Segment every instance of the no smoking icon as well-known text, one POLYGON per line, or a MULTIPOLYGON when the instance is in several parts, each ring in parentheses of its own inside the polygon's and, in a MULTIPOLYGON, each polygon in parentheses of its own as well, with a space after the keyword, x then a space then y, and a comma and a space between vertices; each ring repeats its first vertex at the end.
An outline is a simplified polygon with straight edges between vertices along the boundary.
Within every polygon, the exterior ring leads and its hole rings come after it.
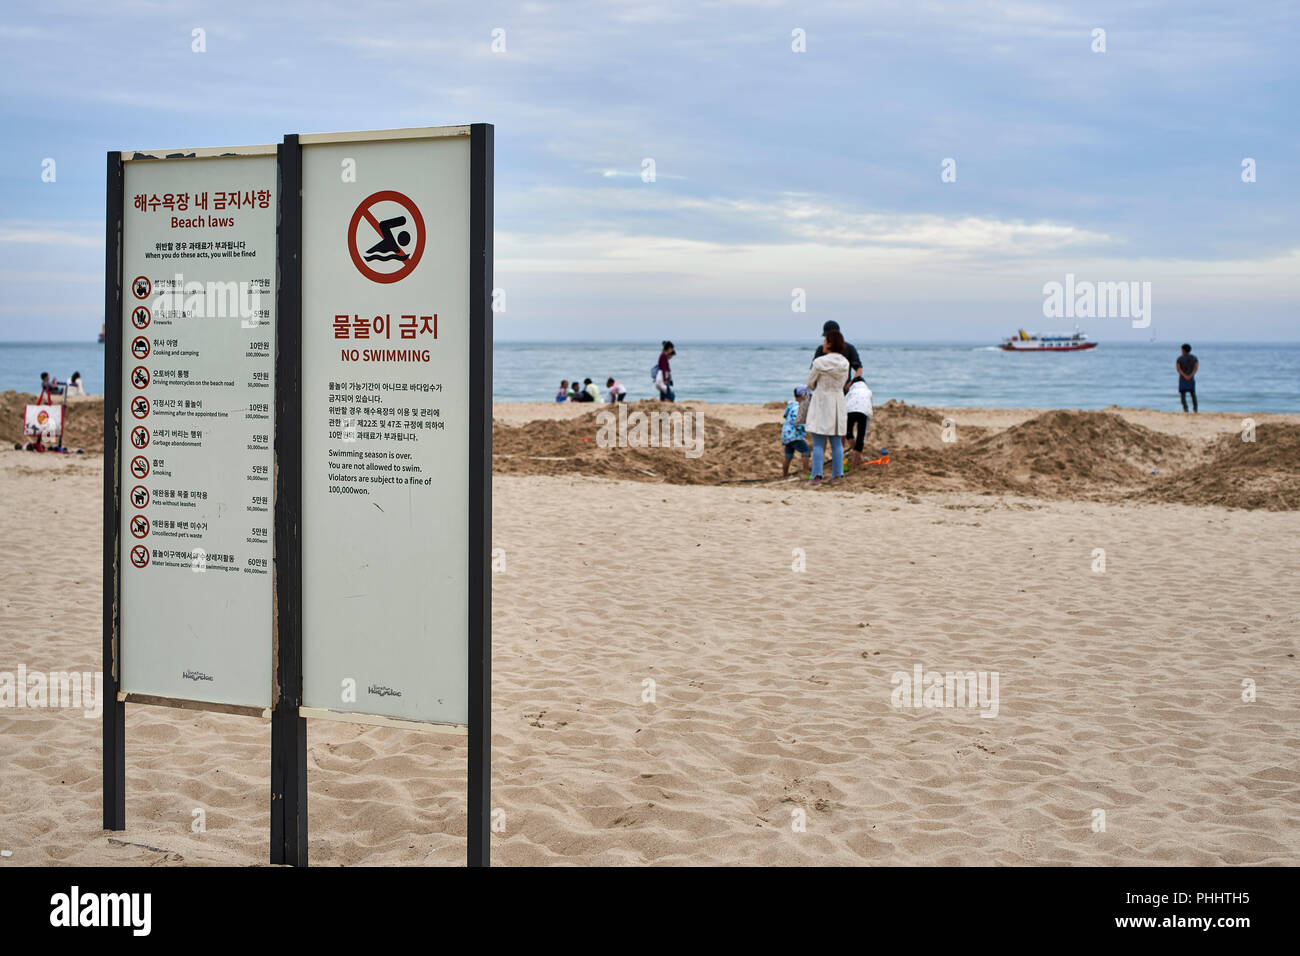
POLYGON ((377 283, 394 283, 404 278, 414 270, 421 258, 426 244, 425 224, 419 209, 409 197, 397 191, 385 190, 371 194, 358 205, 350 221, 347 238, 350 256, 361 274, 377 283))
POLYGON ((132 475, 138 479, 142 479, 148 476, 150 472, 150 467, 148 459, 143 456, 137 455, 132 459, 130 467, 132 475))
POLYGON ((142 545, 135 545, 130 552, 130 558, 132 565, 138 568, 143 568, 148 565, 150 556, 147 548, 142 545))

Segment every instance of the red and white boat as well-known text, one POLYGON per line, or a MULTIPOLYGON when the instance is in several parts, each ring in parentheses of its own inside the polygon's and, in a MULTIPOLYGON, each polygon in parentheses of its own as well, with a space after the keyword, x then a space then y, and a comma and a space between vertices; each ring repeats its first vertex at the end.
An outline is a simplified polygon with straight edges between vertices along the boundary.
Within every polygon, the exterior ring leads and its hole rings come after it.
POLYGON ((1097 343, 1088 341, 1085 334, 1076 330, 1072 335, 1049 335, 1031 334, 1020 328, 1018 336, 1005 339, 1000 347, 1003 351, 1024 352, 1054 352, 1077 351, 1095 348, 1097 343))

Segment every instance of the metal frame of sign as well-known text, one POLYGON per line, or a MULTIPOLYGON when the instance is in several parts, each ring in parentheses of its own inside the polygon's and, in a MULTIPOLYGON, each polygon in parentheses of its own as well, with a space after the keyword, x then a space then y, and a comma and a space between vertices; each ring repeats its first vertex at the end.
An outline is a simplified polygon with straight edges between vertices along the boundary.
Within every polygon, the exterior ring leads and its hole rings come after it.
POLYGON ((106 218, 103 626, 103 667, 108 698, 103 715, 103 814, 105 830, 125 829, 125 703, 142 703, 271 718, 270 862, 301 866, 307 865, 307 717, 468 735, 467 865, 487 866, 490 858, 491 540, 493 197, 493 125, 475 125, 332 134, 287 135, 279 146, 108 153, 106 218), (302 490, 301 417, 302 145, 309 143, 424 139, 443 136, 470 137, 470 307, 468 497, 468 726, 458 727, 302 707, 302 490), (270 709, 122 693, 120 685, 121 641, 120 573, 122 413, 123 259, 124 161, 277 153, 277 302, 275 348, 275 409, 274 601, 272 611, 273 682, 270 709))

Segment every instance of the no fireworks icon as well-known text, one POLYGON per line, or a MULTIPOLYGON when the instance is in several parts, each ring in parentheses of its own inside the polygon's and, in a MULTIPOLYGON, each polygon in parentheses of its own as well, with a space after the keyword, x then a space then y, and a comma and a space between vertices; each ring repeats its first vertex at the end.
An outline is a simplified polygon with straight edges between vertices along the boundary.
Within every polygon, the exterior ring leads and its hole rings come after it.
POLYGON ((421 259, 426 243, 426 228, 420 210, 410 198, 398 191, 384 190, 369 195, 360 203, 351 217, 347 238, 349 253, 358 271, 372 281, 385 284, 397 282, 411 274, 421 259))

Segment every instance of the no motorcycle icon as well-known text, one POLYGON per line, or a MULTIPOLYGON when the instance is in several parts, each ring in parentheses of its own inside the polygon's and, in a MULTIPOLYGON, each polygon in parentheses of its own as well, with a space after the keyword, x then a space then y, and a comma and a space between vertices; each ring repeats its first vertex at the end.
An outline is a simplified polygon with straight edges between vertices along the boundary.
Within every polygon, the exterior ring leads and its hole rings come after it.
POLYGON ((426 228, 420 210, 410 198, 398 191, 384 190, 369 195, 360 203, 351 217, 347 238, 350 256, 359 272, 372 281, 385 284, 397 282, 413 272, 422 257, 426 242, 426 228))

